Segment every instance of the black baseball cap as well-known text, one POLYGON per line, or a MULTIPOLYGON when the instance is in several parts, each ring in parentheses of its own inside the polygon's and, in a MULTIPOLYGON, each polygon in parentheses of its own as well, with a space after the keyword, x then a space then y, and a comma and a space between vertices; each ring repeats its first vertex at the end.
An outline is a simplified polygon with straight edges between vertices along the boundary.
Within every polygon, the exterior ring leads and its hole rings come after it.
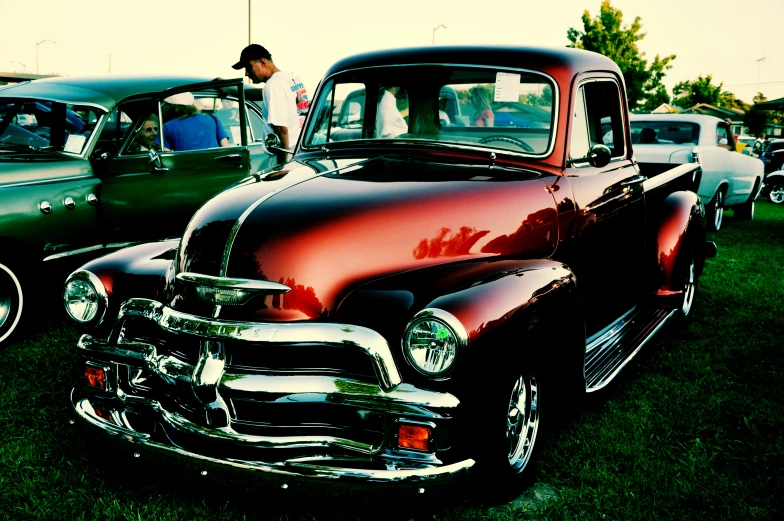
POLYGON ((271 54, 263 46, 256 44, 250 44, 242 50, 240 58, 238 62, 231 67, 236 70, 243 69, 250 60, 266 59, 271 59, 271 54))

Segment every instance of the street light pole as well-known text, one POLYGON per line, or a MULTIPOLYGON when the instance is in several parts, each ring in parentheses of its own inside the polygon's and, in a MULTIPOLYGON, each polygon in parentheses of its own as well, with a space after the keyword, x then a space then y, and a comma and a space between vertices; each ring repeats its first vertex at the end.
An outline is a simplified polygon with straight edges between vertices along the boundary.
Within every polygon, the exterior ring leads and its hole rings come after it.
POLYGON ((27 73, 26 66, 24 63, 18 61, 10 60, 11 63, 15 63, 19 64, 23 66, 23 72, 26 73, 27 73))
POLYGON ((432 35, 432 44, 435 44, 435 33, 438 29, 442 27, 445 29, 447 29, 448 28, 446 24, 441 24, 433 28, 432 35))
POLYGON ((248 0, 248 45, 251 45, 251 0, 248 0))
POLYGON ((46 42, 57 43, 56 41, 48 39, 46 39, 36 43, 36 74, 40 74, 39 68, 38 51, 38 46, 41 44, 46 42))

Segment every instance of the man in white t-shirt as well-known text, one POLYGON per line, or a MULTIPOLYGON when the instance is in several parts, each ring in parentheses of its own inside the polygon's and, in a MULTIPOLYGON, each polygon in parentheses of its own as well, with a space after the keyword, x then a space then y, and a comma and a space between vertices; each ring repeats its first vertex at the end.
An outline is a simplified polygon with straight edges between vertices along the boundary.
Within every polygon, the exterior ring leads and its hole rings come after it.
POLYGON ((279 69, 273 62, 270 54, 262 45, 252 44, 243 49, 239 61, 233 65, 234 70, 245 69, 245 75, 250 78, 253 83, 265 82, 263 89, 262 114, 263 119, 270 128, 279 138, 283 148, 290 149, 296 144, 302 124, 302 120, 299 116, 297 109, 297 89, 301 87, 300 81, 292 75, 279 69))
POLYGON ((397 110, 396 96, 400 88, 399 86, 385 86, 380 89, 380 98, 375 125, 375 137, 380 138, 393 138, 405 133, 408 131, 408 126, 400 112, 397 110))

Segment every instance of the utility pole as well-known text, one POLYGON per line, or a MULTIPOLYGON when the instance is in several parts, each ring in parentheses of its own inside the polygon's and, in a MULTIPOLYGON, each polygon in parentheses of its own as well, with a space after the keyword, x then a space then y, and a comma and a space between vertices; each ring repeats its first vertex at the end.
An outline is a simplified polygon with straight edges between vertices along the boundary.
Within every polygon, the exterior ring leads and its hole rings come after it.
POLYGON ((46 39, 36 43, 36 74, 40 74, 39 68, 38 51, 38 46, 41 44, 46 42, 57 43, 56 41, 48 39, 46 39))
POLYGON ((248 45, 252 44, 251 43, 251 0, 248 0, 248 45))
POLYGON ((447 29, 448 28, 446 24, 441 24, 433 28, 432 35, 432 44, 435 44, 435 34, 438 29, 442 27, 445 29, 447 29))
POLYGON ((109 53, 108 55, 109 61, 108 72, 111 73, 112 71, 112 53, 109 53))
POLYGON ((763 55, 760 59, 754 60, 758 65, 758 71, 757 86, 757 90, 758 94, 760 92, 759 88, 760 82, 760 70, 761 62, 766 61, 767 57, 763 55))

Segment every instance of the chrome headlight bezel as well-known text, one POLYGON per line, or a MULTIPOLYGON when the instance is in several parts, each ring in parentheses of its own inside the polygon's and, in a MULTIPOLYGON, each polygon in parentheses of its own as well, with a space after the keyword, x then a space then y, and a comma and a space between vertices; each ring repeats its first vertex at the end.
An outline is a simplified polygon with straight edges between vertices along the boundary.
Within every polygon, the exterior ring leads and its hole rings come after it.
POLYGON ((93 273, 87 270, 77 270, 70 275, 66 280, 63 287, 63 304, 69 316, 76 322, 83 325, 95 326, 102 323, 108 308, 108 294, 104 285, 98 277, 93 273), (92 290, 93 295, 90 297, 91 303, 94 307, 94 311, 89 314, 87 318, 81 318, 72 311, 69 298, 69 287, 75 284, 84 285, 92 290))
MULTIPOLYGON (((406 361, 419 373, 430 378, 439 379, 446 378, 453 370, 460 353, 468 345, 468 336, 461 322, 449 312, 436 308, 425 308, 414 315, 405 327, 401 342, 406 361), (415 353, 410 343, 410 335, 414 328, 425 322, 430 322, 442 327, 439 331, 439 336, 444 330, 444 341, 452 340, 453 346, 445 353, 447 360, 438 368, 434 370, 423 366, 420 353, 415 353)), ((416 350, 421 351, 421 348, 416 350)))

